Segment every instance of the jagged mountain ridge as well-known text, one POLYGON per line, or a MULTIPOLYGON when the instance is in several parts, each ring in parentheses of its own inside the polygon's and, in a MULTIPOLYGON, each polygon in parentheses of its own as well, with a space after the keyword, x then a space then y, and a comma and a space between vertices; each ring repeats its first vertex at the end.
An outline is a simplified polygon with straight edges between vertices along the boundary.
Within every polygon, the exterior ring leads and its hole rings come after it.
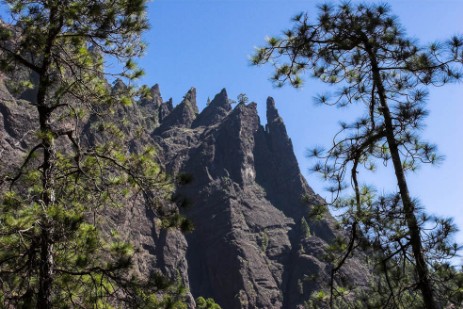
MULTIPOLYGON (((192 88, 170 114, 165 117, 151 135, 162 150, 163 160, 171 173, 185 172, 194 176, 193 184, 180 191, 193 202, 186 214, 197 226, 194 232, 186 235, 187 247, 188 280, 193 296, 203 295, 212 297, 225 308, 294 308, 303 304, 314 290, 326 285, 329 277, 329 266, 323 262, 325 248, 337 234, 334 220, 329 216, 317 222, 307 217, 311 205, 325 203, 308 185, 300 172, 290 139, 272 98, 267 99, 267 125, 263 127, 257 114, 256 103, 239 104, 233 109, 224 88, 201 113, 197 114, 196 91, 192 88), (302 220, 307 221, 312 235, 308 238, 302 226, 302 220), (308 280, 315 275, 317 280, 308 280), (303 201, 304 195, 310 203, 303 201)), ((355 277, 361 279, 364 268, 349 267, 347 272, 356 272, 355 277)))
MULTIPOLYGON (((223 308, 300 308, 314 290, 325 287, 328 283, 330 267, 324 260, 327 245, 342 231, 336 230, 336 222, 328 215, 321 221, 313 221, 308 216, 309 207, 324 202, 308 185, 300 172, 283 120, 279 115, 272 97, 267 100, 267 126, 261 126, 255 103, 239 104, 233 109, 224 88, 200 113, 196 103, 196 89, 190 89, 181 103, 174 107, 171 100, 163 102, 158 84, 151 88, 151 98, 143 100, 134 106, 121 108, 117 116, 126 118, 126 131, 131 135, 136 126, 141 126, 145 133, 142 137, 133 136, 132 143, 134 148, 141 144, 152 143, 159 148, 159 158, 170 174, 185 173, 192 175, 194 181, 177 192, 192 203, 183 213, 195 224, 195 231, 185 235, 174 229, 161 229, 152 212, 139 205, 128 205, 127 209, 109 214, 109 220, 114 227, 122 231, 139 249, 135 259, 138 273, 145 274, 157 269, 172 279, 180 279, 192 294, 190 305, 194 307, 193 298, 201 295, 214 298, 223 308), (309 227, 310 232, 305 228, 304 221, 309 227)), ((8 164, 23 153, 32 142, 27 140, 34 128, 27 126, 33 123, 34 113, 26 101, 14 98, 2 84, 0 96, 0 125, 2 164, 8 164)), ((353 261, 345 268, 344 276, 357 285, 365 285, 364 268, 353 261)), ((113 92, 123 90, 124 85, 116 81, 113 92)))

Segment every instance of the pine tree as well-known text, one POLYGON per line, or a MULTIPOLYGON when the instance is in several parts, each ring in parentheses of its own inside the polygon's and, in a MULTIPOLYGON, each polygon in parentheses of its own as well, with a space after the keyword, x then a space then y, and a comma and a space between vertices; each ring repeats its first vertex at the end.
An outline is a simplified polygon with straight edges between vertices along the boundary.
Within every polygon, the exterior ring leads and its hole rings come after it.
POLYGON ((246 94, 242 93, 241 93, 237 96, 237 100, 238 104, 246 104, 249 100, 246 94))
MULTIPOLYGON (((311 21, 306 13, 294 17, 294 27, 284 32, 284 36, 269 38, 266 46, 258 49, 253 59, 255 65, 271 62, 276 69, 272 79, 279 87, 288 82, 296 88, 302 85, 301 75, 309 71, 317 78, 326 83, 337 86, 337 93, 332 97, 322 95, 317 98, 318 103, 341 107, 359 104, 364 106, 365 116, 352 123, 342 123, 330 149, 314 149, 311 155, 322 160, 313 168, 332 184, 331 190, 337 198, 340 191, 346 187, 345 180, 350 180, 354 194, 351 199, 335 199, 333 206, 344 209, 343 222, 349 226, 351 235, 342 255, 333 266, 331 286, 331 306, 336 292, 334 277, 353 250, 367 242, 369 255, 375 257, 374 266, 381 270, 381 281, 376 285, 384 306, 399 307, 439 308, 448 303, 450 293, 444 282, 437 277, 437 266, 443 264, 456 253, 457 246, 450 243, 448 237, 456 230, 451 221, 427 216, 410 194, 406 177, 406 171, 415 170, 420 163, 436 163, 438 159, 435 146, 425 142, 419 137, 419 131, 427 114, 424 106, 427 95, 426 86, 438 86, 461 79, 461 66, 463 59, 463 38, 456 36, 443 43, 435 43, 425 48, 407 37, 387 5, 353 5, 348 3, 337 6, 321 5, 318 17, 311 21), (398 191, 388 196, 379 196, 371 188, 359 186, 358 174, 361 169, 374 170, 377 162, 387 165, 391 162, 396 176, 398 191)), ((370 303, 367 296, 363 305, 370 303)))
POLYGON ((162 202, 170 196, 174 186, 156 162, 155 149, 148 147, 135 151, 127 146, 129 141, 121 126, 107 120, 124 106, 131 105, 137 93, 132 86, 113 94, 107 80, 119 77, 129 81, 142 75, 133 59, 141 55, 144 47, 139 36, 147 27, 144 0, 113 0, 109 1, 63 0, 40 1, 6 0, 12 18, 0 23, 0 58, 1 70, 10 77, 10 85, 15 84, 18 91, 28 90, 31 95, 30 108, 35 110, 37 116, 35 126, 36 144, 31 146, 21 164, 16 168, 1 171, 0 230, 0 299, 4 307, 39 308, 52 308, 89 307, 108 308, 122 302, 128 307, 154 307, 176 303, 174 298, 158 300, 155 294, 167 286, 166 281, 156 275, 142 281, 129 273, 134 248, 122 239, 116 231, 106 230, 103 213, 112 207, 122 207, 131 202, 143 203, 159 215, 162 202), (120 72, 106 69, 108 63, 122 63, 120 72))

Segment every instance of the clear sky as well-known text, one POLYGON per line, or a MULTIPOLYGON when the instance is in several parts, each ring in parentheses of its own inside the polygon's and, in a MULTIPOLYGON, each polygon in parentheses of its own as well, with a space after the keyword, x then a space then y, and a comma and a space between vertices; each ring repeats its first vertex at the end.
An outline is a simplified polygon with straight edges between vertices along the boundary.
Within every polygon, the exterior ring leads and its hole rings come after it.
MULTIPOLYGON (((303 174, 316 192, 325 197, 330 195, 322 189, 326 186, 317 176, 308 172, 312 162, 305 157, 306 148, 316 145, 328 145, 338 128, 338 121, 347 116, 352 117, 352 111, 314 105, 312 99, 321 89, 320 84, 308 77, 302 90, 295 90, 290 87, 274 88, 269 80, 271 67, 254 67, 249 65, 249 57, 257 46, 263 45, 267 36, 279 34, 291 25, 290 18, 303 10, 315 17, 315 6, 320 1, 271 0, 159 0, 149 4, 149 14, 151 29, 144 37, 148 44, 147 54, 139 63, 147 72, 142 82, 151 85, 159 82, 164 100, 173 97, 174 103, 178 104, 188 89, 193 86, 197 88, 199 109, 204 107, 208 97, 212 98, 225 86, 230 98, 235 99, 238 94, 246 93, 250 100, 258 103, 261 121, 265 122, 265 102, 268 95, 273 97, 284 120, 303 174)), ((463 84, 458 84, 432 90, 428 103, 430 114, 427 120, 427 127, 423 132, 424 138, 439 145, 439 152, 447 157, 440 167, 425 166, 415 174, 409 176, 411 191, 431 213, 454 217, 457 224, 463 228, 463 214, 461 200, 463 189, 462 131, 463 109, 463 84)), ((463 0, 427 0, 400 0, 388 2, 409 36, 417 38, 421 43, 443 40, 463 30, 463 0)), ((382 172, 364 179, 375 182, 379 190, 395 187, 395 181, 392 172, 382 172)), ((463 231, 456 236, 459 243, 463 243, 463 231)))
MULTIPOLYGON (((284 120, 302 171, 312 188, 323 197, 329 198, 329 194, 322 189, 326 186, 317 176, 308 172, 309 167, 314 163, 305 157, 306 149, 317 145, 328 145, 339 127, 338 120, 357 116, 353 110, 340 110, 325 106, 314 106, 312 99, 323 88, 315 80, 307 78, 303 88, 297 90, 290 87, 274 88, 268 79, 272 71, 269 66, 255 67, 249 65, 249 56, 254 52, 254 47, 263 45, 266 36, 277 35, 291 26, 290 18, 302 11, 307 11, 312 16, 316 15, 316 5, 321 1, 311 0, 157 0, 150 2, 148 8, 151 30, 146 33, 145 40, 148 44, 147 55, 138 62, 147 72, 140 82, 152 85, 159 82, 164 100, 172 97, 177 105, 190 87, 195 86, 197 90, 199 109, 204 108, 208 97, 213 98, 223 87, 227 89, 230 98, 235 99, 239 93, 246 93, 250 100, 257 102, 261 120, 265 123, 265 102, 268 95, 273 97, 284 120)), ((463 110, 463 84, 457 84, 431 90, 428 105, 430 112, 423 135, 428 140, 438 144, 440 153, 447 157, 440 167, 425 166, 415 174, 409 175, 411 193, 420 200, 429 212, 444 216, 454 217, 457 224, 463 229, 463 215, 461 197, 463 190, 462 130, 463 110)), ((423 43, 447 39, 452 35, 463 31, 463 0, 389 0, 389 4, 408 34, 423 43)), ((362 175, 366 182, 374 182, 379 190, 394 188, 396 182, 390 169, 373 175, 362 175)), ((459 243, 463 243, 463 231, 456 236, 459 243)))

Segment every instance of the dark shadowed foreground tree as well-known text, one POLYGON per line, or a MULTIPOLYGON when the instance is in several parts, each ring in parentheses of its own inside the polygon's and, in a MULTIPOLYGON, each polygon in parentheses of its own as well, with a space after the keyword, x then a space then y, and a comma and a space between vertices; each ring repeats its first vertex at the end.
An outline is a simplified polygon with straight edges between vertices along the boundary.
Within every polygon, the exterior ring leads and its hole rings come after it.
POLYGON ((338 6, 322 5, 317 19, 311 20, 304 13, 294 17, 294 28, 284 32, 284 36, 269 38, 267 46, 257 50, 253 60, 254 64, 272 63, 275 68, 274 81, 280 86, 287 82, 296 87, 302 86, 301 75, 309 71, 317 78, 326 83, 337 85, 337 91, 333 96, 321 95, 316 99, 319 103, 341 107, 357 104, 364 105, 364 116, 352 123, 343 123, 330 148, 326 150, 314 149, 311 154, 321 160, 314 169, 334 185, 329 189, 335 194, 334 207, 344 210, 341 220, 350 228, 350 239, 337 250, 345 252, 334 263, 332 274, 330 305, 334 307, 334 296, 349 299, 345 292, 337 290, 336 274, 355 248, 368 244, 368 258, 374 267, 381 271, 375 286, 379 300, 371 293, 356 305, 390 307, 439 308, 451 304, 462 304, 455 293, 461 286, 460 282, 448 279, 458 274, 447 262, 456 254, 457 246, 450 243, 449 236, 456 230, 450 221, 427 216, 410 194, 406 178, 406 172, 415 170, 422 163, 436 163, 439 159, 435 152, 436 147, 423 141, 418 135, 427 112, 424 106, 427 95, 427 86, 439 86, 461 79, 461 66, 463 59, 463 38, 456 36, 444 43, 434 43, 424 47, 407 37, 386 5, 361 5, 342 4, 338 6), (377 162, 392 166, 396 175, 398 192, 387 196, 379 196, 371 188, 359 186, 358 174, 361 169, 374 170, 377 162), (352 185, 354 196, 349 199, 337 198, 347 179, 352 185))
POLYGON ((79 1, 69 0, 25 1, 7 0, 11 16, 0 24, 0 55, 1 69, 9 78, 10 86, 28 95, 30 108, 35 110, 36 123, 24 124, 33 126, 36 144, 31 146, 22 162, 15 168, 1 170, 0 232, 0 300, 5 308, 108 308, 123 301, 125 307, 148 308, 175 304, 174 298, 160 300, 159 291, 167 285, 155 275, 143 281, 131 275, 130 268, 134 248, 104 224, 104 215, 108 208, 140 202, 158 213, 160 202, 170 196, 172 185, 156 163, 154 149, 148 147, 135 152, 128 148, 128 139, 117 124, 107 121, 121 105, 131 105, 134 93, 133 89, 111 95, 111 89, 105 79, 117 76, 130 80, 142 75, 131 60, 144 52, 140 36, 147 27, 144 0, 79 1), (105 72, 107 59, 113 64, 122 62, 121 73, 105 72), (100 138, 88 139, 82 137, 98 133, 100 138), (83 123, 94 123, 90 128, 85 128, 83 123))

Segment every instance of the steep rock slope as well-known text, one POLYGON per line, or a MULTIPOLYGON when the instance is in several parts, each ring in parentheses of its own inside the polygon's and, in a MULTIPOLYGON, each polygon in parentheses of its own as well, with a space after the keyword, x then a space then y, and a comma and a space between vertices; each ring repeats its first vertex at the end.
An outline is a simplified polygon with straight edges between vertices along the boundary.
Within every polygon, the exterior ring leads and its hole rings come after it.
MULTIPOLYGON (((187 235, 188 248, 186 253, 189 271, 188 275, 191 292, 196 296, 203 295, 212 297, 225 308, 294 308, 303 304, 313 291, 326 285, 329 280, 330 266, 324 262, 327 244, 334 240, 336 234, 342 236, 330 215, 319 221, 312 220, 307 216, 311 206, 324 202, 308 185, 301 174, 283 121, 279 115, 272 98, 267 99, 267 126, 261 126, 255 102, 248 105, 238 104, 233 110, 223 89, 199 115, 177 111, 176 121, 169 120, 168 125, 161 125, 151 136, 162 149, 163 160, 171 173, 185 172, 192 175, 194 179, 190 185, 180 190, 181 194, 191 201, 191 205, 184 213, 195 223, 195 231, 187 235), (309 232, 305 226, 304 222, 308 222, 309 232)), ((187 94, 186 99, 166 119, 173 117, 175 111, 197 110, 194 100, 187 94)), ((346 275, 355 275, 358 280, 355 284, 364 284, 363 268, 354 264, 348 268, 346 275)))
MULTIPOLYGON (((233 109, 224 88, 202 112, 198 113, 195 88, 190 89, 181 103, 174 107, 171 100, 163 102, 158 84, 151 88, 151 97, 143 100, 134 106, 121 108, 118 117, 123 117, 124 129, 131 136, 134 150, 142 144, 155 144, 159 149, 159 158, 170 174, 187 173, 193 177, 192 183, 178 189, 178 196, 190 205, 181 211, 195 224, 195 230, 185 236, 175 229, 161 229, 152 211, 138 204, 130 205, 125 209, 108 214, 108 224, 123 232, 139 249, 135 258, 137 271, 145 276, 154 271, 160 271, 172 279, 179 280, 190 290, 190 306, 194 307, 193 298, 199 296, 213 297, 223 308, 300 308, 313 291, 328 285, 331 266, 325 262, 326 248, 337 236, 342 238, 343 232, 336 229, 336 222, 328 215, 317 222, 308 217, 310 207, 324 202, 308 185, 300 172, 283 120, 279 115, 272 97, 267 100, 267 126, 261 126, 255 103, 239 104, 233 109), (143 134, 134 134, 141 127, 143 134)), ((13 97, 1 81, 0 86, 0 169, 19 164, 27 148, 33 145, 34 128, 30 125, 36 116, 28 101, 13 97)), ((356 285, 366 285, 365 269, 353 260, 342 275, 356 285)), ((119 91, 125 86, 117 81, 113 90, 119 91)), ((86 127, 91 128, 91 117, 86 127)))

